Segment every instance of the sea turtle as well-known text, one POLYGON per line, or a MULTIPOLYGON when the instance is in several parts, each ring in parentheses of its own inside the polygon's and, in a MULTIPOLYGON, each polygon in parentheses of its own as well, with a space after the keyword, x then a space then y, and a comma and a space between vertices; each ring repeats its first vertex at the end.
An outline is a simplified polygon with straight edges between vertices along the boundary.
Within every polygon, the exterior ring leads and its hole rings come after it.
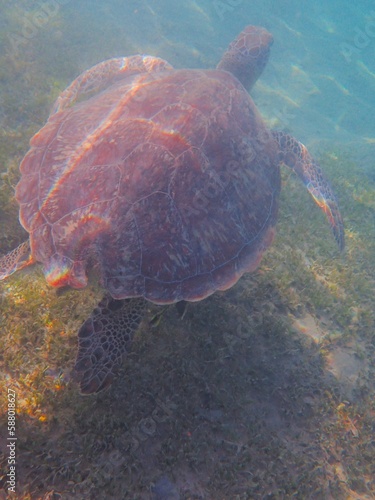
POLYGON ((82 73, 58 98, 46 124, 31 140, 31 146, 20 166, 21 178, 16 188, 16 198, 20 206, 20 220, 30 238, 0 260, 0 279, 30 264, 40 262, 48 283, 53 286, 86 287, 88 269, 95 270, 107 294, 79 330, 79 348, 75 369, 82 393, 95 393, 110 385, 117 365, 128 350, 145 308, 146 301, 162 304, 201 300, 218 290, 228 290, 245 272, 254 271, 274 237, 280 190, 280 164, 285 164, 299 176, 318 205, 325 213, 340 249, 344 247, 343 223, 335 197, 319 166, 300 142, 285 133, 269 131, 248 93, 268 61, 272 37, 263 27, 247 26, 230 45, 215 70, 175 69, 161 58, 138 55, 107 60, 82 73))

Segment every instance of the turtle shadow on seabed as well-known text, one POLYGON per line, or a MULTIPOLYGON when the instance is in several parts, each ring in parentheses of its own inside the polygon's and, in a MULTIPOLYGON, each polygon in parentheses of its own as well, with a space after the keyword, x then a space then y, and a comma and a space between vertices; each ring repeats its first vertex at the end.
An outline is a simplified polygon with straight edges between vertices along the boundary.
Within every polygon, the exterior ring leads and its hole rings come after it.
POLYGON ((149 323, 159 308, 152 306, 135 339, 133 351, 127 358, 116 381, 110 389, 94 397, 82 398, 77 393, 75 385, 53 395, 55 400, 52 404, 50 392, 44 394, 45 405, 54 404, 55 411, 45 427, 24 415, 18 421, 19 450, 18 455, 19 487, 32 492, 38 498, 47 491, 59 492, 63 498, 118 499, 126 491, 129 498, 149 499, 218 498, 262 498, 266 495, 288 498, 298 494, 298 498, 340 496, 350 490, 337 471, 344 459, 336 450, 345 444, 350 450, 354 429, 348 427, 349 412, 334 410, 340 400, 341 385, 324 366, 320 345, 294 329, 291 317, 301 321, 306 312, 282 297, 270 276, 261 273, 241 279, 237 286, 225 293, 217 294, 200 303, 190 305, 182 321, 174 308, 169 306, 154 329, 149 323))

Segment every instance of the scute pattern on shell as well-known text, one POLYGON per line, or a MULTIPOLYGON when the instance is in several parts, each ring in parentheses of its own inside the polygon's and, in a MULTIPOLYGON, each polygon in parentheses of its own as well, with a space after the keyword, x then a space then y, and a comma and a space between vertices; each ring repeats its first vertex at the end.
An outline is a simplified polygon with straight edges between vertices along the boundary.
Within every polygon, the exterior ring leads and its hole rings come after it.
POLYGON ((275 142, 267 131, 250 97, 240 83, 229 73, 216 70, 170 70, 151 74, 132 75, 115 83, 101 93, 53 115, 31 142, 31 148, 21 165, 22 178, 16 189, 22 223, 29 233, 33 258, 43 263, 47 280, 54 285, 86 286, 86 266, 98 263, 103 284, 114 298, 142 296, 156 303, 169 303, 181 300, 199 300, 219 289, 228 289, 246 271, 253 270, 272 240, 276 220, 280 180, 275 142))

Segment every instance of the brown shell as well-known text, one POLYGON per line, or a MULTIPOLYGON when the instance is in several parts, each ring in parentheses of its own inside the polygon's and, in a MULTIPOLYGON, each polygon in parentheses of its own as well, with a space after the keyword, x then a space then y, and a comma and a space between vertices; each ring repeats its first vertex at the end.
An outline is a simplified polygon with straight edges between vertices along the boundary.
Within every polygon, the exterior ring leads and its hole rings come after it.
POLYGON ((277 214, 280 180, 276 146, 247 92, 230 73, 218 70, 174 70, 148 75, 131 76, 118 82, 99 94, 51 117, 47 123, 31 140, 31 148, 21 164, 22 177, 16 191, 22 224, 30 234, 33 259, 43 263, 47 280, 54 286, 85 287, 87 266, 96 266, 99 270, 103 285, 115 298, 142 296, 156 303, 169 303, 181 300, 199 300, 214 292, 232 286, 244 272, 253 270, 258 264, 264 250, 271 243, 277 214))

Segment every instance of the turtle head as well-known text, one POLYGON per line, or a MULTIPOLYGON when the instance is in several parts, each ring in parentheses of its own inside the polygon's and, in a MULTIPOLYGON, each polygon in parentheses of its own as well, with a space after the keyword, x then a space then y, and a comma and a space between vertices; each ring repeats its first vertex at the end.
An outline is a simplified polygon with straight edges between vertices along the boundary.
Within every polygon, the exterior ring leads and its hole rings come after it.
POLYGON ((273 37, 267 30, 261 27, 253 26, 247 26, 228 47, 216 69, 227 71, 233 74, 242 84, 248 90, 250 90, 262 72, 268 61, 271 46, 273 42, 273 37))
POLYGON ((85 262, 81 261, 75 261, 75 262, 68 258, 59 254, 54 254, 43 267, 43 270, 46 280, 51 286, 60 288, 68 286, 77 289, 84 288, 87 284, 87 277, 85 267, 85 262))

